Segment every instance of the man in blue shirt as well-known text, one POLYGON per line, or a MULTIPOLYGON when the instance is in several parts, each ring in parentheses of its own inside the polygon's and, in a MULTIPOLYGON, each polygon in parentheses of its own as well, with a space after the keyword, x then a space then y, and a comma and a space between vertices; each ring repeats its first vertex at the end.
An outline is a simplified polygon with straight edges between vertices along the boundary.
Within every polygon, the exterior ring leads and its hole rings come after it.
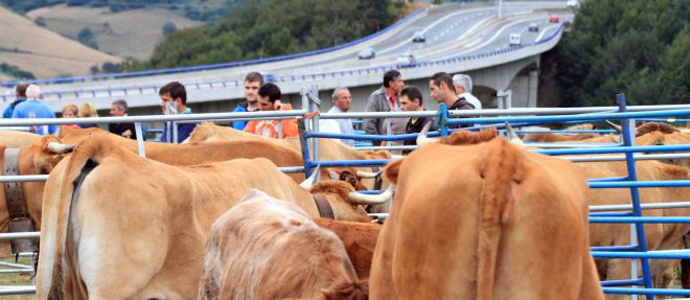
MULTIPOLYGON (((165 115, 184 114, 192 114, 191 108, 186 106, 186 102, 187 96, 185 87, 180 82, 174 81, 176 82, 171 82, 162 87, 159 91, 159 95, 162 101, 161 105, 162 111, 165 115)), ((197 123, 177 123, 177 139, 173 141, 173 137, 168 137, 168 128, 170 128, 172 122, 165 122, 162 140, 166 142, 179 143, 188 138, 191 133, 196 127, 197 123)))
MULTIPOLYGON (((27 100, 17 105, 14 109, 12 118, 55 118, 55 114, 51 108, 46 104, 39 100, 41 93, 40 88, 36 85, 28 85, 26 92, 27 100)), ((31 127, 33 132, 40 135, 47 135, 55 133, 57 130, 57 125, 36 125, 31 127)))
MULTIPOLYGON (((246 75, 244 82, 244 93, 246 101, 239 103, 235 108, 233 112, 253 112, 259 110, 258 91, 260 87, 264 84, 264 80, 262 75, 257 72, 251 72, 246 75)), ((232 121, 233 128, 242 131, 246 126, 248 122, 246 121, 232 121)))
POLYGON ((14 110, 15 107, 19 104, 25 101, 26 101, 26 90, 28 86, 28 84, 20 84, 16 86, 16 100, 9 105, 5 110, 2 116, 2 118, 12 118, 12 114, 14 110))

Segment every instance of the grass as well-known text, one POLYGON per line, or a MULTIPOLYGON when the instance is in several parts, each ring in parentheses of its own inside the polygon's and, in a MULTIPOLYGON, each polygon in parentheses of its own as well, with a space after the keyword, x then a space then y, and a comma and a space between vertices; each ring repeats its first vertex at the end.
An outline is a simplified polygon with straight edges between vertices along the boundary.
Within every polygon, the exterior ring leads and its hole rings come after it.
POLYGON ((17 49, 17 52, 0 51, 0 61, 14 65, 23 70, 28 71, 40 78, 55 77, 61 74, 89 74, 91 65, 109 62, 118 62, 119 58, 89 48, 49 30, 38 26, 28 19, 0 6, 0 40, 4 49, 17 49))
MULTIPOLYGON (((32 278, 32 274, 8 273, 0 273, 0 286, 29 285, 33 285, 32 278)), ((13 295, 11 296, 2 296, 2 300, 24 300, 33 299, 36 297, 33 295, 13 295)), ((32 265, 32 260, 28 257, 21 257, 18 262, 18 263, 26 265, 32 265)), ((8 258, 6 259, 0 259, 0 261, 15 263, 15 258, 8 258)), ((8 267, 2 267, 5 268, 10 268, 8 267)))
POLYGON ((174 23, 178 30, 203 24, 203 23, 187 19, 167 9, 155 8, 146 8, 113 13, 106 7, 97 8, 86 6, 68 6, 64 4, 36 9, 26 14, 33 20, 42 17, 45 21, 47 28, 62 35, 76 40, 76 38, 81 30, 88 27, 94 34, 100 50, 121 57, 131 57, 139 59, 145 59, 149 58, 157 44, 163 39, 162 26, 168 22, 174 23))

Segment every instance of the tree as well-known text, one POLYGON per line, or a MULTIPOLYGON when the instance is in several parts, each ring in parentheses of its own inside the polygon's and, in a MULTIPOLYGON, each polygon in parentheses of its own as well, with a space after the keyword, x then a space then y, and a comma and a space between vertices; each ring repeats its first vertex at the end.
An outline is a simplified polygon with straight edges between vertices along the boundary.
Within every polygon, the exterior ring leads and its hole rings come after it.
POLYGON ((688 68, 690 64, 687 53, 690 46, 689 28, 690 22, 690 1, 666 0, 599 0, 583 2, 573 24, 571 32, 566 35, 558 47, 559 82, 565 91, 566 106, 614 105, 615 93, 626 92, 630 104, 688 103, 688 68))
POLYGON ((89 27, 84 27, 78 34, 77 39, 79 42, 85 45, 94 49, 99 49, 98 45, 95 39, 95 37, 93 33, 89 27))
POLYGON ((164 36, 165 37, 166 37, 173 33, 177 31, 177 28, 175 24, 171 22, 166 22, 162 27, 162 32, 164 36))

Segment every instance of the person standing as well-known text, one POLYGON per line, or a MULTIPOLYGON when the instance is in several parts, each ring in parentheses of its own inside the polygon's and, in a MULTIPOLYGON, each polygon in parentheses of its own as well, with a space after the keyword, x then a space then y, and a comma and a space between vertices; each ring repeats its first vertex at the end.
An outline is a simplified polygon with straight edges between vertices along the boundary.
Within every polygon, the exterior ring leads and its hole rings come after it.
POLYGON ((482 106, 481 101, 472 94, 472 80, 470 76, 465 74, 457 74, 452 77, 455 88, 455 92, 458 98, 463 98, 473 105, 475 110, 481 110, 482 106))
POLYGON ((20 84, 16 86, 16 100, 9 105, 4 111, 2 117, 3 118, 12 118, 12 115, 14 110, 17 105, 25 101, 26 101, 26 90, 28 86, 28 84, 20 84))
MULTIPOLYGON (((40 100, 41 96, 41 90, 39 86, 35 85, 29 85, 26 90, 26 94, 27 100, 18 104, 14 109, 11 117, 16 119, 20 118, 55 118, 55 114, 49 105, 40 100)), ((36 126, 31 126, 31 132, 41 135, 47 135, 55 133, 58 127, 55 125, 40 125, 36 126)))
MULTIPOLYGON (((182 114, 192 114, 192 109, 186 106, 187 98, 186 88, 179 82, 175 81, 167 84, 159 89, 159 94, 161 101, 161 107, 163 114, 169 115, 182 114)), ((177 139, 174 141, 172 136, 168 136, 168 128, 172 127, 173 122, 165 122, 162 140, 166 142, 179 143, 188 138, 191 133, 196 127, 197 123, 184 123, 176 124, 177 128, 177 139)))
MULTIPOLYGON (((108 131, 114 134, 122 136, 128 138, 133 139, 137 139, 135 127, 134 123, 129 122, 125 123, 108 123, 108 131)), ((116 117, 124 117, 128 115, 127 112, 128 106, 126 100, 121 99, 114 101, 111 105, 110 115, 116 117)))
MULTIPOLYGON (((373 92, 369 99, 366 110, 368 112, 383 112, 400 111, 399 93, 404 86, 404 82, 402 76, 398 70, 389 70, 384 74, 383 81, 383 87, 373 92)), ((370 118, 365 121, 365 133, 371 135, 403 134, 405 130, 405 124, 407 120, 403 118, 391 118, 387 119, 381 118, 370 118), (393 132, 388 132, 387 127, 389 122, 393 132)))
MULTIPOLYGON (((233 112, 252 112, 260 110, 259 106, 258 97, 258 91, 260 87, 264 84, 264 80, 262 75, 257 72, 251 72, 246 75, 244 82, 244 95, 246 100, 238 104, 235 108, 233 112)), ((232 121, 232 126, 236 129, 242 131, 246 126, 248 121, 232 121)))
MULTIPOLYGON (((78 114, 79 118, 85 118, 98 117, 98 113, 93 104, 87 102, 83 104, 79 107, 79 109, 78 114)), ((82 128, 97 128, 99 124, 92 123, 90 124, 80 124, 79 127, 82 128)), ((112 111, 112 106, 111 109, 112 111)))
MULTIPOLYGON (((62 107, 62 118, 77 118, 78 116, 78 107, 74 104, 68 104, 62 107)), ((61 125, 61 129, 68 128, 78 128, 80 127, 76 124, 63 124, 65 125, 61 125)))
MULTIPOLYGON (((248 123, 244 130, 246 132, 266 137, 275 138, 295 137, 299 136, 299 132, 296 119, 284 119, 282 120, 253 120, 248 123)), ((272 83, 266 83, 260 87, 258 94, 260 109, 261 111, 292 110, 292 106, 289 104, 282 104, 281 101, 282 94, 278 86, 272 83)))
MULTIPOLYGON (((440 72, 433 75, 430 80, 431 97, 439 104, 445 104, 448 106, 448 110, 473 110, 475 107, 464 98, 459 98, 456 94, 454 85, 451 76, 444 72, 440 72)), ((469 127, 471 125, 452 125, 454 126, 449 126, 449 128, 469 127)))
MULTIPOLYGON (((401 107, 402 111, 424 111, 423 104, 422 93, 418 88, 411 86, 406 86, 401 92, 400 101, 401 99, 401 107)), ((421 132, 424 127, 427 123, 431 123, 430 131, 432 131, 436 128, 434 124, 435 118, 433 117, 411 117, 406 125, 406 134, 412 134, 421 132)), ((405 140, 403 145, 417 145, 415 140, 405 140)), ((403 150, 404 155, 408 154, 413 150, 403 150)))
MULTIPOLYGON (((351 105, 351 93, 346 87, 340 87, 335 89, 332 95, 333 107, 327 112, 336 114, 349 112, 351 105)), ((320 129, 324 129, 327 128, 327 123, 333 122, 337 124, 337 131, 333 130, 334 133, 339 133, 353 135, 355 134, 351 119, 331 119, 329 120, 320 120, 320 129)), ((340 141, 350 146, 354 146, 354 140, 348 139, 341 139, 340 141)), ((320 130, 323 132, 331 132, 327 130, 320 130)))

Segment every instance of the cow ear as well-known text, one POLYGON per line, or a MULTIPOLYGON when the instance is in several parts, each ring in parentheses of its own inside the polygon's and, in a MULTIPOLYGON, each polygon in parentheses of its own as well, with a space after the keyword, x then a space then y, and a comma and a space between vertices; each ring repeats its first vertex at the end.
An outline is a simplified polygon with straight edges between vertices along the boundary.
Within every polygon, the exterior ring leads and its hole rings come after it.
POLYGON ((403 159, 398 159, 389 163, 384 170, 384 174, 386 179, 390 182, 396 184, 397 184, 399 170, 402 163, 403 159))

